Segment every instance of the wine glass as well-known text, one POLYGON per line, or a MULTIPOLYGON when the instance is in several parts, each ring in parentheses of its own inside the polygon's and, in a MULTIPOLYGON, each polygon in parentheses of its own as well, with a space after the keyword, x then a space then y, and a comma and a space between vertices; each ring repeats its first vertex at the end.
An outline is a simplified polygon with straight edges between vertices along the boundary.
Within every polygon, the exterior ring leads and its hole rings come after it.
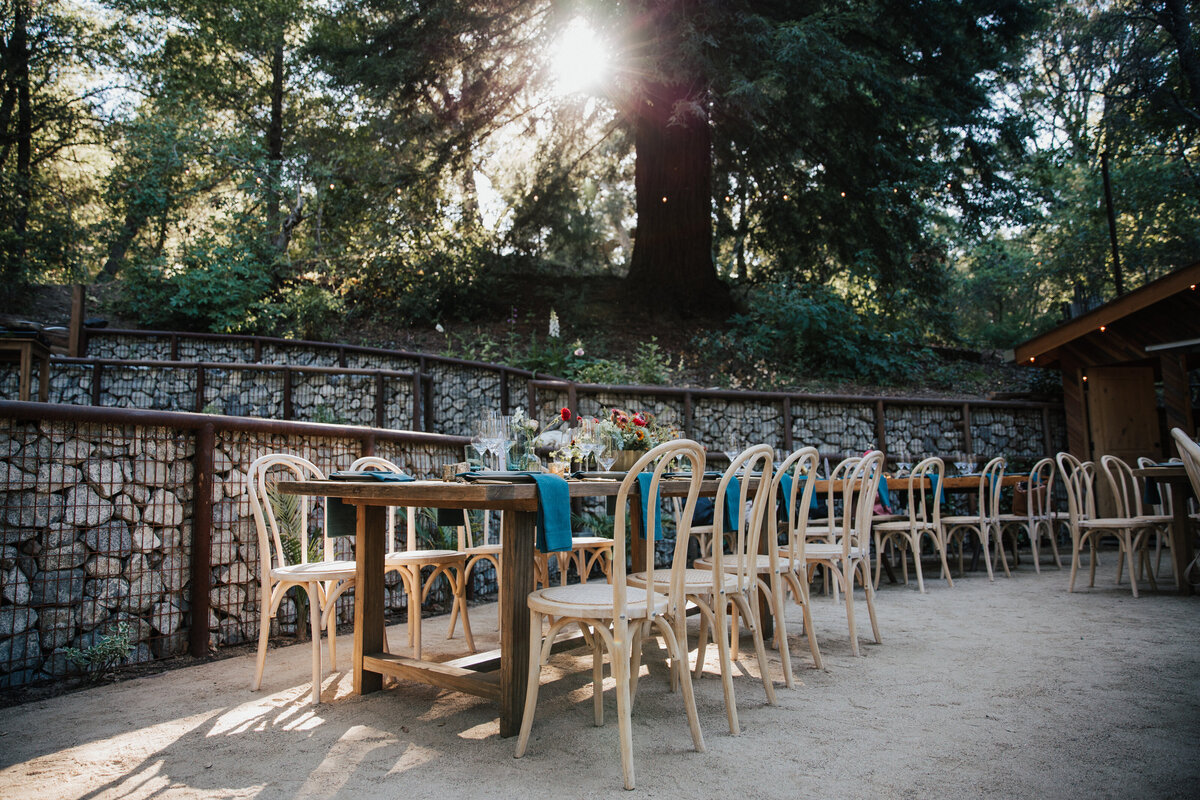
POLYGON ((742 451, 741 440, 736 432, 731 432, 726 443, 726 446, 723 452, 729 460, 731 465, 735 459, 742 451))
POLYGON ((597 461, 605 472, 611 471, 611 468, 616 459, 616 443, 611 433, 606 433, 599 436, 596 442, 597 449, 595 453, 597 461))
POLYGON ((475 460, 482 466, 486 466, 485 459, 485 455, 488 451, 488 447, 478 431, 470 439, 469 447, 475 451, 476 455, 475 460))
POLYGON ((479 426, 479 438, 489 452, 499 461, 501 444, 507 437, 506 427, 503 423, 503 418, 493 411, 489 411, 481 418, 479 426))

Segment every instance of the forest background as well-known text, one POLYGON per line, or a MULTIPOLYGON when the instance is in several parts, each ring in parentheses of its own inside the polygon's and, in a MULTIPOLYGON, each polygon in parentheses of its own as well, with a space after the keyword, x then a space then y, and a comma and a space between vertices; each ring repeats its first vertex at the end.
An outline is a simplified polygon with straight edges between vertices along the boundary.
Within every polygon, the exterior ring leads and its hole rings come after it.
POLYGON ((82 283, 104 286, 109 311, 142 326, 405 344, 413 341, 457 355, 503 361, 596 382, 664 382, 698 370, 711 382, 771 389, 827 381, 970 383, 935 354, 938 347, 1005 348, 1115 294, 1110 206, 1125 291, 1200 258, 1200 4, 1183 0, 623 0, 76 0, 0 0, 0 294, 18 310, 41 285, 82 283), (547 336, 546 313, 556 308, 564 336, 547 336))

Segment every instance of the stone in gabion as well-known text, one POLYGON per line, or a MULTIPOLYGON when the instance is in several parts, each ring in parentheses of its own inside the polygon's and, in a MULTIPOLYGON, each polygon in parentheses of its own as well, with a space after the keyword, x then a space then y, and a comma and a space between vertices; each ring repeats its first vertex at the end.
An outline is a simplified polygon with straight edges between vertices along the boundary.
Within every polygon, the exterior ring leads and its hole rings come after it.
POLYGON ((245 591, 242 586, 224 585, 213 588, 210 592, 210 606, 232 617, 240 619, 243 612, 243 605, 245 601, 245 591))
POLYGON ((33 488, 37 486, 37 476, 24 471, 6 461, 0 461, 0 484, 11 490, 23 488, 33 488))
POLYGON ((80 482, 81 474, 80 470, 75 467, 54 462, 41 465, 37 477, 37 485, 40 491, 60 491, 74 486, 80 482))
POLYGON ((161 548, 162 542, 159 536, 155 534, 153 529, 144 525, 140 525, 135 528, 132 535, 132 547, 135 551, 143 553, 156 552, 161 548))
POLYGON ((129 553, 133 547, 133 538, 126 522, 113 520, 103 525, 92 528, 86 531, 83 537, 84 541, 92 551, 105 554, 122 554, 129 553))
POLYGON ((76 542, 62 547, 43 550, 37 557, 37 562, 41 570, 48 571, 64 570, 82 566, 87 558, 87 551, 82 543, 76 542))
POLYGON ((47 608, 42 610, 38 626, 41 637, 41 647, 48 649, 55 649, 69 643, 74 636, 80 622, 80 608, 47 608))
POLYGON ((73 487, 66 494, 63 518, 69 524, 80 526, 97 526, 109 520, 113 514, 113 506, 111 502, 103 499, 89 486, 83 485, 73 487))
POLYGON ((0 641, 0 671, 30 661, 41 659, 41 650, 40 637, 37 630, 27 630, 27 631, 7 639, 0 641))
POLYGON ((129 593, 129 586, 127 581, 121 578, 106 578, 88 581, 86 587, 86 595, 110 610, 116 608, 129 593))
POLYGON ((5 571, 0 578, 0 584, 3 588, 3 598, 15 606, 25 606, 29 604, 32 593, 28 579, 22 570, 15 566, 5 571))
POLYGON ((33 609, 22 607, 9 607, 0 608, 0 638, 7 638, 31 629, 38 622, 38 615, 33 609))
MULTIPOLYGON (((10 528, 44 528, 63 519, 64 515, 64 498, 58 494, 47 494, 32 491, 0 495, 0 502, 6 507, 4 520, 10 528)), ((2 531, 5 543, 12 543, 8 531, 2 531)), ((22 541, 31 537, 33 533, 18 540, 22 541)))
POLYGON ((160 526, 174 526, 182 523, 184 516, 184 507, 173 492, 161 489, 153 493, 143 516, 144 521, 150 524, 160 526))
POLYGON ((160 601, 152 606, 150 613, 150 623, 155 630, 162 634, 168 635, 176 632, 182 624, 183 618, 183 612, 171 603, 160 601))
POLYGON ((82 569, 74 569, 36 573, 31 582, 30 603, 35 606, 69 606, 80 598, 83 590, 85 577, 82 569))
POLYGON ((89 578, 102 578, 117 577, 122 574, 122 562, 120 558, 105 556, 95 556, 84 564, 85 571, 89 578))

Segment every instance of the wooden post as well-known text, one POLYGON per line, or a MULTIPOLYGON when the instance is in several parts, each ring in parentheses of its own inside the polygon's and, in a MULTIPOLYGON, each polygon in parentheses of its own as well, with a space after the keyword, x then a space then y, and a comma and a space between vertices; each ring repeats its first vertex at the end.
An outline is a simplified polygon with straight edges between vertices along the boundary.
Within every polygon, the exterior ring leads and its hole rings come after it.
MULTIPOLYGON (((198 430, 194 471, 194 481, 193 526, 191 548, 191 561, 189 651, 193 657, 207 656, 210 636, 209 625, 210 594, 212 573, 211 562, 211 537, 213 490, 213 457, 215 437, 215 426, 210 421, 198 430)), ((268 613, 268 609, 260 608, 260 613, 268 613)))
POLYGON ((170 336, 170 360, 174 361, 178 361, 179 343, 179 337, 177 333, 172 333, 170 336))
POLYGON ((1081 460, 1089 460, 1090 444, 1088 430, 1087 413, 1081 369, 1074 363, 1063 363, 1062 368, 1063 400, 1067 431, 1069 452, 1081 460))
POLYGON ((386 507, 364 505, 357 508, 355 559, 356 569, 354 598, 355 608, 355 623, 353 645, 353 688, 357 694, 365 694, 382 689, 382 674, 363 670, 363 656, 377 654, 383 652, 384 621, 384 572, 386 507))
POLYGON ((783 450, 790 454, 793 448, 793 423, 791 401, 791 397, 785 397, 782 402, 783 432, 782 438, 783 444, 783 450))
POLYGON ((91 405, 96 406, 101 406, 101 388, 103 369, 103 364, 96 361, 93 365, 91 395, 91 405))
POLYGON ((433 381, 432 376, 427 375, 423 375, 423 385, 424 425, 422 430, 427 431, 434 431, 436 422, 435 417, 435 407, 433 401, 433 381))
POLYGON ((876 449, 886 453, 887 452, 886 435, 886 422, 884 401, 878 398, 875 403, 875 425, 876 449))
POLYGON ((376 373, 375 380, 375 394, 374 398, 375 408, 375 427, 384 429, 386 420, 385 410, 387 399, 384 375, 381 373, 376 373))
POLYGON ((973 443, 971 431, 971 413, 970 404, 963 402, 962 407, 963 450, 965 454, 972 452, 972 445, 973 443))
MULTIPOLYGON (((567 406, 574 414, 578 415, 578 401, 575 381, 568 382, 567 393, 567 406)), ((570 423, 574 427, 575 422, 573 418, 570 423)))
POLYGON ((194 412, 202 412, 205 406, 206 380, 206 372, 202 363, 196 366, 196 385, 194 407, 194 412))
POLYGON ((342 368, 346 368, 346 351, 345 346, 339 346, 337 349, 337 354, 338 366, 342 368))
POLYGON ((413 406, 412 415, 412 430, 420 430, 420 426, 422 417, 422 376, 420 372, 412 374, 412 400, 413 406))
POLYGON ((293 389, 293 376, 291 368, 284 368, 283 373, 283 419, 290 420, 294 418, 294 413, 292 393, 293 389))
POLYGON ((683 397, 684 407, 684 434, 686 438, 695 440, 694 423, 694 409, 693 394, 690 392, 685 392, 683 397))
POLYGON ((85 290, 83 285, 75 284, 72 290, 71 312, 68 345, 68 356, 73 357, 81 357, 83 341, 83 326, 85 299, 85 290))
POLYGON ((527 380, 527 413, 530 418, 537 419, 537 389, 533 382, 536 378, 536 373, 527 380))

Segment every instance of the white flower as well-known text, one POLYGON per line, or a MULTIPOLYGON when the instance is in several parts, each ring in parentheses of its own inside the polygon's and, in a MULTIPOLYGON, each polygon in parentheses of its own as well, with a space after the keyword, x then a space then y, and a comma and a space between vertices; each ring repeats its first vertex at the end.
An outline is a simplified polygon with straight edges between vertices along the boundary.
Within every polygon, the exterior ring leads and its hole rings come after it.
POLYGON ((435 330, 440 334, 444 334, 445 330, 441 323, 439 323, 435 325, 435 330))
POLYGON ((551 309, 549 321, 549 338, 560 338, 560 328, 558 316, 554 310, 551 309))
POLYGON ((580 347, 573 352, 576 357, 581 357, 585 354, 584 348, 580 347))

